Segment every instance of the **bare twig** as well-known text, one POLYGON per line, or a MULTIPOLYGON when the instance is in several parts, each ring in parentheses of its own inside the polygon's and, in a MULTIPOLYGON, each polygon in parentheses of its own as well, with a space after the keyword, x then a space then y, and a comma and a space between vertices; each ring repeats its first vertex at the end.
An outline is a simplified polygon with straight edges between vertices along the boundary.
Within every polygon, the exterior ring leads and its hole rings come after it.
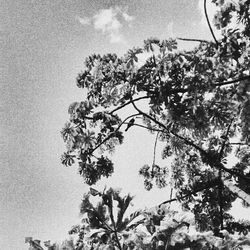
POLYGON ((176 38, 179 40, 185 41, 196 42, 200 42, 209 43, 209 41, 201 39, 196 39, 182 38, 176 38))

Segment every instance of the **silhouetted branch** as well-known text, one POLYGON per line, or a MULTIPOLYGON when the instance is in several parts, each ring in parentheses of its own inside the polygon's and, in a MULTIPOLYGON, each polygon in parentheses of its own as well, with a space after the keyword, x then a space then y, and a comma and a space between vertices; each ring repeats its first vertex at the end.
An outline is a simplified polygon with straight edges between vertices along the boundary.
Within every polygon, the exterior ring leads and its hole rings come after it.
POLYGON ((129 116, 121 122, 114 132, 110 133, 107 137, 94 148, 92 149, 90 153, 92 154, 94 151, 107 141, 111 138, 112 138, 112 137, 120 128, 126 121, 132 117, 134 117, 138 115, 139 114, 134 114, 129 116))
POLYGON ((168 200, 163 202, 160 205, 159 203, 159 208, 162 205, 176 201, 184 199, 190 197, 190 196, 209 188, 217 186, 219 183, 219 181, 217 177, 215 180, 214 178, 214 180, 199 188, 194 190, 194 191, 189 194, 171 199, 168 200))
POLYGON ((201 39, 196 39, 182 38, 176 38, 179 40, 185 41, 196 42, 200 42, 209 43, 209 41, 201 39))
POLYGON ((158 139, 159 131, 156 136, 154 147, 153 157, 152 170, 152 175, 153 173, 155 162, 156 148, 158 139))
MULTIPOLYGON (((130 104, 131 104, 131 101, 129 101, 124 104, 116 108, 110 112, 108 113, 111 114, 112 114, 117 111, 121 109, 130 104)), ((134 101, 138 101, 144 99, 150 98, 153 96, 145 96, 141 97, 134 99, 134 101)))
POLYGON ((208 17, 206 4, 206 0, 204 0, 204 10, 206 19, 211 33, 216 44, 218 48, 219 44, 219 43, 216 38, 212 28, 208 17))
POLYGON ((233 118, 228 126, 226 133, 224 136, 225 137, 222 144, 219 154, 219 159, 221 160, 222 157, 224 152, 223 153, 226 143, 226 142, 228 139, 228 133, 229 135, 231 124, 232 126, 233 118))

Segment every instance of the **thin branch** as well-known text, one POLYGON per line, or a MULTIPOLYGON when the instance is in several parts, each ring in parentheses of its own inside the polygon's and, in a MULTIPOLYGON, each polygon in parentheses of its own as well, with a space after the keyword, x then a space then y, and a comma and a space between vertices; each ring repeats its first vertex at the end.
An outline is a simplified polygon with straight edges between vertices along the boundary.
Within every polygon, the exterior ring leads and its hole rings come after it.
POLYGON ((88 209, 90 212, 92 208, 92 210, 96 213, 95 214, 100 222, 105 226, 104 229, 106 229, 110 231, 111 232, 115 231, 101 218, 101 217, 99 213, 95 208, 93 205, 91 209, 88 209))
POLYGON ((230 125, 229 123, 225 136, 225 139, 224 139, 222 144, 221 147, 219 154, 219 159, 221 160, 222 157, 224 152, 224 149, 226 145, 226 143, 228 139, 228 135, 230 131, 230 128, 234 119, 231 119, 230 125))
POLYGON ((196 39, 182 38, 176 38, 179 40, 185 41, 196 42, 200 42, 209 43, 209 41, 201 39, 196 39))
POLYGON ((223 218, 223 202, 222 191, 223 187, 222 176, 222 171, 220 168, 219 171, 218 177, 220 181, 220 182, 218 186, 218 190, 219 188, 218 193, 219 205, 220 221, 221 230, 223 230, 223 223, 224 225, 223 218))
POLYGON ((217 169, 221 169, 230 174, 233 176, 235 176, 239 178, 243 179, 247 182, 250 182, 250 178, 247 177, 233 170, 227 168, 221 163, 214 163, 216 164, 212 164, 211 166, 217 168, 217 169))
POLYGON ((114 132, 110 133, 107 137, 94 148, 92 149, 90 153, 92 154, 94 151, 107 141, 114 135, 112 134, 115 134, 126 121, 127 120, 131 118, 132 117, 134 117, 138 115, 139 114, 134 114, 129 116, 121 122, 114 132))
MULTIPOLYGON (((116 108, 110 112, 108 113, 111 114, 112 114, 117 111, 130 104, 131 104, 131 101, 128 101, 128 102, 116 108)), ((153 97, 151 96, 142 96, 144 97, 140 97, 133 100, 134 101, 138 101, 142 99, 145 99, 153 97)))
POLYGON ((189 194, 187 195, 182 196, 177 198, 178 197, 170 199, 159 204, 159 207, 165 204, 180 200, 190 197, 190 196, 209 188, 217 186, 219 183, 218 179, 217 178, 203 186, 202 187, 195 190, 189 194))
POLYGON ((206 4, 206 0, 204 0, 204 9, 205 15, 207 22, 208 25, 211 33, 215 42, 218 48, 219 44, 219 43, 216 38, 212 28, 208 17, 206 4))
MULTIPOLYGON (((170 195, 170 200, 172 200, 173 194, 173 188, 171 188, 170 195)), ((171 205, 171 202, 169 202, 169 209, 171 205)))
MULTIPOLYGON (((194 195, 198 193, 199 192, 203 191, 203 190, 211 188, 221 184, 219 179, 217 178, 213 180, 202 187, 197 189, 190 193, 190 194, 179 197, 173 198, 163 202, 158 205, 159 209, 162 205, 166 204, 176 201, 177 201, 190 197, 192 195, 194 195)), ((235 193, 240 199, 244 200, 243 198, 236 193, 235 193)), ((223 182, 225 181, 224 179, 223 182)))
MULTIPOLYGON (((136 126, 147 129, 148 130, 158 132, 162 132, 163 134, 164 130, 156 129, 147 127, 140 124, 134 123, 133 126, 136 126)), ((126 124, 128 124, 128 122, 123 123, 126 124)))
POLYGON ((249 74, 248 76, 244 76, 239 78, 228 81, 217 83, 213 84, 212 86, 218 87, 231 84, 234 83, 244 80, 250 79, 250 78, 249 74))
POLYGON ((159 131, 156 136, 154 147, 153 156, 152 171, 151 172, 153 176, 153 173, 155 162, 156 148, 159 134, 159 131))

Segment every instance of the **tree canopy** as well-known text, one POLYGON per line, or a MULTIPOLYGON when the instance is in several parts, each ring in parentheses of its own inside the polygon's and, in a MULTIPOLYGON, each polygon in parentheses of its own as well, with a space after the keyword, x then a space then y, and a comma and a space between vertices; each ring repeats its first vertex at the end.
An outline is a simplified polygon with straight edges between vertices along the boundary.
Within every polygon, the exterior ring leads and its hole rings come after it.
POLYGON ((138 173, 144 177, 145 188, 150 190, 154 184, 160 188, 164 187, 170 182, 176 196, 166 203, 178 200, 182 202, 183 208, 194 212, 197 228, 201 231, 213 230, 215 235, 219 235, 219 230, 226 229, 230 232, 248 230, 249 227, 242 223, 235 222, 228 212, 236 198, 240 196, 245 206, 249 205, 250 185, 250 35, 249 0, 229 1, 211 0, 219 8, 213 21, 221 36, 216 38, 207 13, 205 0, 204 11, 213 39, 212 41, 184 38, 179 39, 197 42, 197 46, 190 51, 178 50, 178 39, 159 40, 153 37, 144 41, 143 46, 130 49, 124 56, 120 57, 115 54, 98 55, 94 54, 86 58, 84 71, 77 76, 77 86, 87 91, 87 100, 72 103, 68 110, 70 118, 61 132, 63 138, 67 146, 67 150, 62 156, 62 163, 66 166, 78 164, 80 174, 88 185, 95 184, 101 177, 110 177, 114 170, 112 160, 108 153, 112 153, 117 145, 122 144, 131 129, 144 129, 155 135, 156 139, 152 144, 154 148, 158 139, 164 143, 162 154, 163 159, 170 159, 172 164, 167 168, 158 165, 155 158, 152 164, 145 163, 138 173), (237 159, 237 163, 233 165, 229 161, 233 154, 237 159), (238 22, 238 28, 233 28, 232 19, 238 22), (142 55, 146 56, 146 61, 141 61, 142 55))

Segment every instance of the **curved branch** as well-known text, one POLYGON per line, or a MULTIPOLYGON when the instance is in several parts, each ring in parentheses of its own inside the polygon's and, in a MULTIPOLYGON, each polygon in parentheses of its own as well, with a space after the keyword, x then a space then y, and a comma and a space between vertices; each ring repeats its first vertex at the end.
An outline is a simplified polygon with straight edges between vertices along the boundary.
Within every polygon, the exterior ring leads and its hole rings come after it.
POLYGON ((206 4, 206 0, 204 0, 204 9, 205 15, 207 22, 208 25, 211 33, 215 42, 218 48, 219 45, 219 42, 217 40, 215 36, 212 28, 208 17, 206 4))

